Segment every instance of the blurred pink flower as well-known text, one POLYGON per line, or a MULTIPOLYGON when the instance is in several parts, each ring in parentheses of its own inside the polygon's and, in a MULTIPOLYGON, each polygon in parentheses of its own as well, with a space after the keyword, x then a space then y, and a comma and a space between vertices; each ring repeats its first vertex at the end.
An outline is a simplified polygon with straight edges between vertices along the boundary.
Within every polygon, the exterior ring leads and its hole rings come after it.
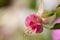
POLYGON ((59 23, 60 23, 60 18, 59 18, 55 20, 54 24, 59 23))
POLYGON ((36 30, 36 33, 41 33, 43 30, 43 25, 42 27, 43 22, 42 19, 35 14, 30 14, 32 15, 27 16, 25 23, 28 28, 29 26, 32 30, 36 30))
MULTIPOLYGON (((51 34, 52 32, 52 40, 60 40, 60 29, 54 29, 56 30, 52 30, 51 34)), ((60 18, 57 18, 54 23, 54 24, 59 23, 60 23, 60 18)))
POLYGON ((52 35, 52 40, 60 40, 60 29, 56 29, 58 30, 53 30, 51 31, 52 35))

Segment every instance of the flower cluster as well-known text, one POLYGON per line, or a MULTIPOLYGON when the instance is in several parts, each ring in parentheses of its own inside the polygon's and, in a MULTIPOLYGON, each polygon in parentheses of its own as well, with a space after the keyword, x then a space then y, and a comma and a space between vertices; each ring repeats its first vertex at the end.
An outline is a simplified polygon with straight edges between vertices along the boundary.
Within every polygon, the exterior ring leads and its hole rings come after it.
POLYGON ((43 31, 43 27, 42 23, 43 25, 43 20, 38 16, 36 14, 32 14, 28 16, 27 15, 26 22, 25 23, 27 27, 30 27, 32 31, 36 31, 36 33, 41 33, 43 31))
POLYGON ((28 16, 27 17, 25 21, 26 26, 30 28, 32 32, 39 33, 43 32, 43 27, 53 29, 60 29, 60 8, 59 6, 57 9, 51 12, 46 12, 48 11, 44 12, 44 13, 41 17, 35 14, 32 14, 28 16), (42 20, 43 17, 44 20, 42 20), (58 24, 59 26, 57 26, 58 24), (51 24, 52 24, 52 25, 51 26, 51 24))

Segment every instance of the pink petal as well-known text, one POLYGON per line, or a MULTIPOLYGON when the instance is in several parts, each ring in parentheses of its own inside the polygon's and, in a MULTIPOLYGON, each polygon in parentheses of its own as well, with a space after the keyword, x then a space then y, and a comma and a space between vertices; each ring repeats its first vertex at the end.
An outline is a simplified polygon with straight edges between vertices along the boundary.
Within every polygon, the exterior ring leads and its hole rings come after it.
POLYGON ((27 17, 25 22, 26 26, 27 26, 31 28, 31 30, 36 30, 36 33, 41 33, 43 30, 42 23, 42 19, 40 18, 35 14, 32 14, 28 16, 27 17))
POLYGON ((56 21, 54 23, 54 24, 59 23, 60 23, 60 18, 56 19, 56 21))
POLYGON ((36 26, 36 33, 41 33, 43 30, 43 26, 38 24, 36 26))

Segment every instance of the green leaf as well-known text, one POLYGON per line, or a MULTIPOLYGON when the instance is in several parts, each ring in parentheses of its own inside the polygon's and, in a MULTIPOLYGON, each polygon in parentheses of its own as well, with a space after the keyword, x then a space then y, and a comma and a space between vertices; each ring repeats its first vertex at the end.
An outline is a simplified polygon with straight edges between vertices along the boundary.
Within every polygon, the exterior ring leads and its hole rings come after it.
POLYGON ((53 28, 52 27, 52 31, 54 29, 60 29, 60 23, 56 23, 58 24, 55 24, 53 28))
POLYGON ((54 15, 56 13, 52 12, 48 15, 49 17, 54 15))
POLYGON ((58 9, 57 7, 55 14, 56 12, 56 18, 60 17, 60 7, 58 9))
POLYGON ((42 15, 43 18, 46 18, 51 16, 54 15, 54 12, 49 12, 51 11, 44 10, 43 14, 42 15))
POLYGON ((60 3, 57 7, 58 9, 60 7, 60 3))

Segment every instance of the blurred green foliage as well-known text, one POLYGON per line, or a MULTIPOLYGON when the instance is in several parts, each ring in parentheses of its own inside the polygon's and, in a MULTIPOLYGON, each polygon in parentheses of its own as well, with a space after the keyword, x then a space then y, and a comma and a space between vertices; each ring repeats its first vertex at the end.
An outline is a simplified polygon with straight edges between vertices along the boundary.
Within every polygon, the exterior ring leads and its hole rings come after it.
POLYGON ((56 17, 59 18, 60 16, 60 7, 58 9, 57 7, 55 14, 56 12, 56 17))
POLYGON ((60 29, 60 23, 58 23, 53 26, 55 27, 51 29, 60 29))
MULTIPOLYGON (((56 19, 59 18, 60 18, 60 4, 59 4, 56 9, 54 13, 56 13, 56 19)), ((57 24, 56 23, 52 29, 60 29, 60 23, 57 24)))
POLYGON ((54 15, 54 12, 49 12, 51 11, 44 10, 43 14, 42 15, 43 18, 46 18, 51 16, 54 15))
POLYGON ((10 1, 11 0, 0 0, 0 7, 4 7, 8 5, 9 5, 10 1))
POLYGON ((36 8, 36 2, 37 4, 36 0, 30 0, 30 8, 35 10, 36 8))
MULTIPOLYGON (((11 3, 9 2, 13 0, 0 0, 0 7, 4 7, 9 5, 11 3)), ((30 2, 29 6, 30 8, 35 10, 36 8, 36 1, 38 0, 32 0, 28 1, 30 2)))
POLYGON ((60 7, 60 3, 57 7, 57 8, 60 7))

